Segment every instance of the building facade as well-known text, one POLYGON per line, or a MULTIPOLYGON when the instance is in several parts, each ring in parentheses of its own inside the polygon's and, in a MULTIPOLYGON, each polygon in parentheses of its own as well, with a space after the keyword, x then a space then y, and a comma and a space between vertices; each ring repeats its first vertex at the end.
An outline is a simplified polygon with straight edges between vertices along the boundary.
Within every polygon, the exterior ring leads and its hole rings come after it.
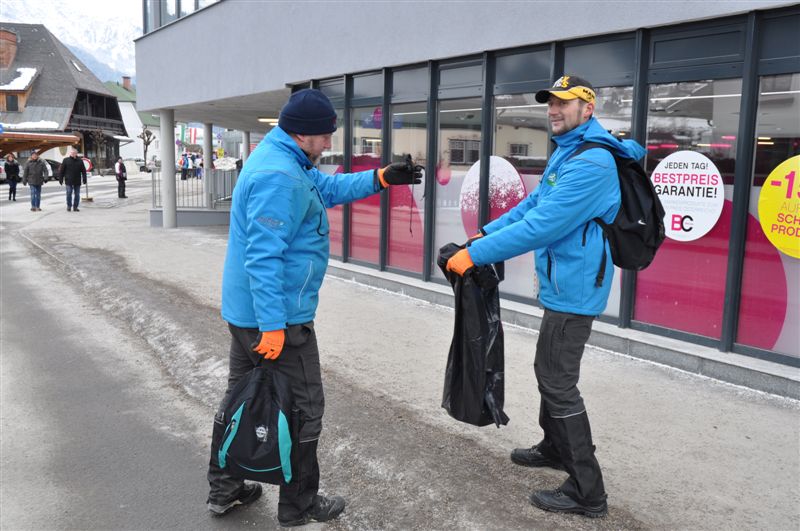
MULTIPOLYGON (((76 147, 100 169, 111 167, 119 152, 120 140, 127 141, 127 135, 117 100, 80 60, 43 25, 0 22, 0 122, 5 130, 23 133, 73 133, 80 139, 76 147)), ((65 145, 41 154, 44 158, 60 159, 68 152, 65 145)), ((17 155, 24 160, 30 153, 30 149, 24 149, 17 155)))
MULTIPOLYGON (((183 12, 183 1, 144 1, 147 34, 136 42, 141 110, 171 109, 180 120, 200 121, 245 131, 267 131, 290 90, 311 86, 324 90, 338 108, 340 122, 331 148, 320 165, 328 172, 373 169, 409 154, 427 168, 423 185, 392 188, 382 194, 329 211, 332 255, 340 259, 436 282, 445 282, 435 266, 437 249, 449 241, 462 242, 481 225, 511 209, 537 186, 551 149, 545 109, 532 96, 566 72, 589 79, 598 90, 597 119, 618 136, 635 139, 648 148, 644 166, 665 202, 668 237, 651 266, 641 272, 617 271, 611 299, 601 319, 627 327, 800 367, 800 253, 798 245, 800 174, 800 5, 787 2, 700 2, 512 3, 435 2, 425 3, 253 3, 224 0, 183 12), (179 89, 177 81, 157 76, 173 58, 163 50, 189 36, 214 33, 235 28, 238 44, 221 36, 197 43, 196 52, 216 67, 206 86, 192 90, 179 89), (163 25, 164 8, 181 14, 163 25)), ((538 286, 531 253, 507 262, 502 292, 509 298, 535 305, 538 286)))

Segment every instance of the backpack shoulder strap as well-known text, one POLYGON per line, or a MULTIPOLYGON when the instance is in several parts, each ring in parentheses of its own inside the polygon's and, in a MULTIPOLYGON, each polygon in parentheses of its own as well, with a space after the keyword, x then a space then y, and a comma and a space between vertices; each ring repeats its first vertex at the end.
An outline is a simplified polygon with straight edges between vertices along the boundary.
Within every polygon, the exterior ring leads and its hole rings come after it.
POLYGON ((605 149, 614 156, 610 149, 607 145, 595 142, 584 142, 570 155, 569 160, 577 156, 590 149, 597 148, 605 149))
MULTIPOLYGON (((601 218, 597 217, 592 219, 601 227, 602 231, 603 241, 601 263, 596 279, 595 284, 598 288, 602 286, 604 279, 607 260, 606 250, 605 250, 608 240, 606 235, 607 225, 601 218)), ((584 142, 570 155, 569 160, 588 150, 595 148, 599 148, 604 149, 610 153, 614 158, 616 163, 617 158, 607 145, 595 142, 584 142)), ((584 238, 585 240, 586 229, 584 229, 584 238)))

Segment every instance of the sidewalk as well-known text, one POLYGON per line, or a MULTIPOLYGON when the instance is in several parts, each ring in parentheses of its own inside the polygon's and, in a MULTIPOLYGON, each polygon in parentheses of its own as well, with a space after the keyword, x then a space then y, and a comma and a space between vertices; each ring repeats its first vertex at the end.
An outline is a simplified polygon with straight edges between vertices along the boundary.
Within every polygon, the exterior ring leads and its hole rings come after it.
MULTIPOLYGON (((352 528, 440 528, 449 516, 455 527, 477 529, 568 528, 799 529, 800 523, 800 403, 598 348, 587 348, 581 383, 609 493, 610 517, 598 522, 543 513, 530 507, 525 499, 531 489, 556 486, 563 478, 559 472, 522 469, 508 464, 509 449, 537 442, 542 435, 537 425, 538 395, 532 369, 536 330, 506 325, 506 412, 512 420, 506 428, 475 428, 452 421, 440 407, 443 373, 453 325, 447 290, 440 286, 415 286, 405 277, 406 291, 418 296, 424 287, 439 304, 396 293, 393 275, 334 263, 322 290, 316 324, 329 400, 322 454, 323 481, 357 501, 347 521, 352 528), (432 515, 428 525, 412 517, 418 513, 432 515)), ((30 213, 25 202, 1 209, 0 224, 29 246, 32 254, 74 275, 93 309, 117 316, 148 343, 178 384, 211 409, 216 406, 227 370, 226 330, 217 312, 227 232, 225 227, 162 229, 148 227, 149 185, 146 176, 131 176, 127 200, 104 199, 111 191, 92 189, 96 204, 82 204, 80 214, 64 212, 61 196, 43 203, 43 213, 30 213)), ((644 345, 642 334, 598 325, 600 339, 622 335, 644 345)), ((509 303, 504 314, 523 322, 537 315, 509 303)), ((715 362, 713 352, 700 352, 704 358, 715 362)))

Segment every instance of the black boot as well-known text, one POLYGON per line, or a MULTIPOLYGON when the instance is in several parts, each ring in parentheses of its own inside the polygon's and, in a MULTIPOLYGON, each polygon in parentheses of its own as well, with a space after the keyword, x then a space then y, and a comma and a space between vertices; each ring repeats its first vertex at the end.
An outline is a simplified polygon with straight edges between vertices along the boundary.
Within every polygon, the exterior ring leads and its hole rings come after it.
POLYGON ((511 454, 511 459, 513 463, 523 466, 532 467, 547 467, 559 470, 564 470, 564 466, 556 455, 550 449, 549 441, 544 440, 530 448, 518 448, 513 450, 511 454))
POLYGON ((283 527, 291 527, 304 525, 308 523, 312 520, 319 522, 324 522, 335 519, 344 511, 346 503, 343 497, 337 496, 328 497, 316 495, 312 506, 307 513, 300 518, 290 521, 284 521, 279 519, 279 524, 283 527))
POLYGON ((561 486, 560 490, 571 499, 584 506, 596 507, 601 505, 606 499, 602 474, 599 464, 596 458, 588 416, 585 412, 564 418, 551 418, 551 423, 554 429, 554 443, 559 449, 559 456, 569 476, 561 486))
POLYGON ((531 504, 541 509, 553 512, 580 514, 592 518, 604 517, 607 513, 607 502, 603 500, 592 505, 579 503, 562 492, 560 488, 553 490, 545 490, 534 492, 529 499, 531 504))

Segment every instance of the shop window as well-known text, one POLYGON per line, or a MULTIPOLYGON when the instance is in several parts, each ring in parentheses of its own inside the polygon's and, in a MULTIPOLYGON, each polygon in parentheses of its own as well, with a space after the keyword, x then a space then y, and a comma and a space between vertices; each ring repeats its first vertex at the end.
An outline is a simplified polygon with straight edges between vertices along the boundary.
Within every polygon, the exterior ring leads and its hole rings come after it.
MULTIPOLYGON (((337 130, 333 133, 331 141, 331 149, 323 153, 320 159, 319 168, 321 172, 331 175, 343 172, 344 166, 344 141, 345 125, 343 121, 343 109, 336 109, 337 117, 337 130)), ((341 258, 343 249, 343 206, 340 205, 327 210, 330 229, 330 255, 341 258)))
MULTIPOLYGON (((431 258, 434 262, 439 248, 448 243, 453 242, 461 243, 478 230, 479 178, 479 164, 478 157, 481 138, 481 98, 466 98, 462 99, 440 101, 438 111, 438 146, 440 151, 437 155, 435 197, 436 210, 435 215, 434 254, 431 258), (451 153, 454 148, 457 152, 451 153)), ((444 278, 435 263, 432 269, 434 276, 444 278)))
MULTIPOLYGON (((380 238, 380 197, 377 193, 351 204, 350 231, 350 245, 349 256, 353 259, 377 265, 379 260, 380 238)), ((356 172, 380 168, 382 150, 381 139, 382 117, 382 106, 374 105, 366 107, 357 107, 352 109, 352 124, 353 146, 351 162, 351 171, 356 172), (372 140, 363 144, 360 139, 372 140), (364 146, 369 146, 368 151, 364 151, 364 146)))
MULTIPOLYGON (((493 155, 490 159, 490 188, 489 192, 490 220, 494 220, 513 208, 536 188, 547 161, 548 140, 547 105, 535 102, 534 94, 499 95, 494 97, 494 142, 493 155)), ((539 286, 535 271, 533 252, 505 261, 505 279, 503 283, 503 293, 531 299, 538 297, 539 286)))
POLYGON ((737 338, 737 343, 768 350, 795 357, 800 357, 800 242, 797 236, 800 225, 800 102, 800 73, 761 77, 755 139, 748 139, 755 147, 754 165, 750 197, 737 338))
MULTIPOLYGON (((423 264, 424 242, 424 195, 425 183, 424 178, 422 184, 411 186, 393 186, 389 188, 389 206, 388 251, 387 266, 421 274, 423 264)), ((392 162, 402 162, 407 155, 411 155, 415 163, 425 167, 427 163, 427 103, 419 103, 401 104, 392 106, 392 162)))
POLYGON ((6 112, 19 112, 19 99, 17 95, 9 94, 5 96, 6 102, 6 112))
POLYGON ((667 237, 651 265, 637 275, 634 315, 635 320, 668 328, 719 339, 725 293, 734 173, 742 83, 740 79, 658 84, 650 85, 649 92, 646 168, 665 206, 667 237))

